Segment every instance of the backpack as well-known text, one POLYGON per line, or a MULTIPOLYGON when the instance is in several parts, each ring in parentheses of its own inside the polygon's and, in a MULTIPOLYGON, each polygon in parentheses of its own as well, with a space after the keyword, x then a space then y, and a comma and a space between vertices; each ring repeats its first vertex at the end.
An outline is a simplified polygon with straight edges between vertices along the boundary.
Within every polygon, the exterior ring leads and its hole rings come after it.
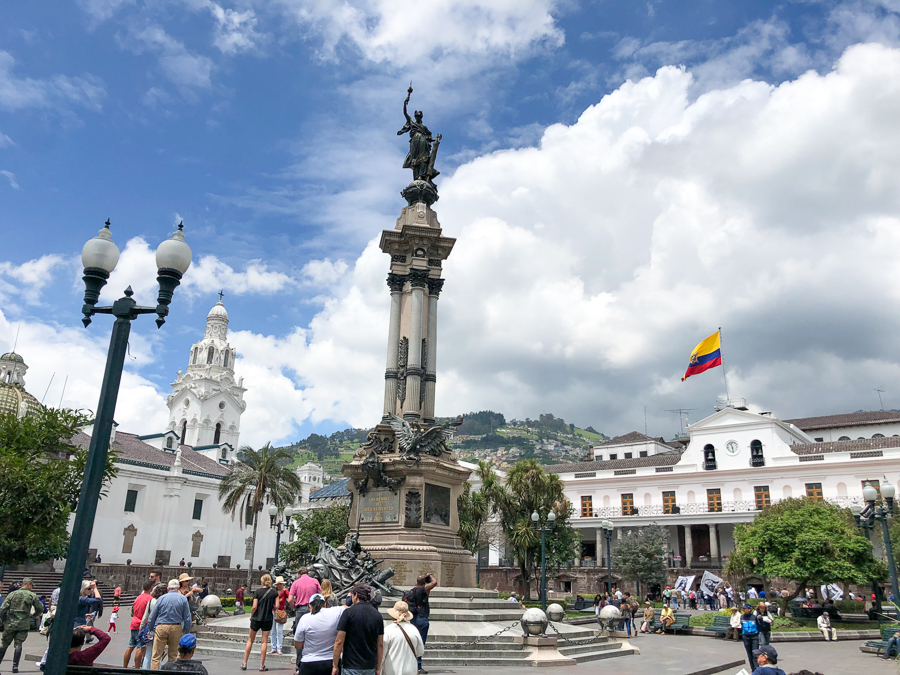
POLYGON ((425 592, 419 587, 415 587, 404 592, 401 599, 407 603, 409 610, 414 616, 418 616, 419 611, 424 603, 422 602, 421 595, 425 592))

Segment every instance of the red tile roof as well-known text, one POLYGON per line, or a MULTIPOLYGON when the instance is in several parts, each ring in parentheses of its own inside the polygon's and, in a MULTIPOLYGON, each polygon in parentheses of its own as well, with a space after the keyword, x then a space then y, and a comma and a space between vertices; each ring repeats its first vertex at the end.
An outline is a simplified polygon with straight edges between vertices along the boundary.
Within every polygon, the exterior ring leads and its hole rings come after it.
POLYGON ((855 426, 861 426, 881 424, 892 422, 900 422, 900 412, 884 411, 859 411, 852 413, 784 420, 784 422, 794 425, 804 431, 855 426))

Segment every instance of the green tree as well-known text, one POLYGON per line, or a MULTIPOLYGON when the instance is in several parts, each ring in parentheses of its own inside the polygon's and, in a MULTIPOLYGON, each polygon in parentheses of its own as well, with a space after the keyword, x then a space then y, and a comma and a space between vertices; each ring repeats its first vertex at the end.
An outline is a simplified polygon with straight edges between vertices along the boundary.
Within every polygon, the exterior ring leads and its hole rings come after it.
POLYGON ((492 512, 496 513, 523 578, 523 588, 525 597, 530 599, 530 582, 541 562, 541 534, 535 531, 531 516, 535 510, 540 514, 540 523, 545 523, 550 509, 557 515, 554 529, 546 534, 546 550, 548 567, 555 568, 578 555, 580 536, 568 522, 572 507, 564 496, 562 482, 558 475, 548 473, 534 459, 523 459, 516 463, 508 473, 504 486, 494 479, 492 485, 483 487, 492 512))
POLYGON ((346 536, 349 531, 348 521, 350 509, 349 505, 334 504, 325 508, 313 509, 304 514, 294 515, 293 522, 295 537, 293 542, 281 545, 279 557, 290 565, 294 566, 309 563, 318 551, 318 539, 321 538, 336 547, 344 543, 346 536))
POLYGON ((764 578, 778 577, 793 580, 796 584, 791 597, 806 586, 842 581, 861 584, 884 575, 884 565, 873 557, 871 544, 860 534, 850 511, 825 502, 804 497, 785 500, 765 508, 752 523, 735 526, 735 550, 724 567, 725 573, 740 576, 754 574, 764 578))
POLYGON ((663 584, 667 576, 666 553, 668 546, 668 537, 666 529, 656 524, 651 524, 640 529, 628 531, 618 543, 613 554, 613 562, 615 566, 620 568, 623 579, 646 583, 657 582, 663 584))
POLYGON ((231 513, 232 521, 239 513, 241 528, 248 521, 252 522, 251 555, 248 567, 248 586, 252 584, 252 575, 259 518, 265 505, 271 503, 281 509, 293 503, 296 495, 302 491, 302 482, 290 466, 294 455, 289 448, 272 448, 269 442, 257 451, 249 446, 242 446, 237 453, 237 462, 219 485, 219 495, 224 513, 231 513))
MULTIPOLYGON (((72 440, 80 428, 90 421, 85 415, 71 410, 44 408, 35 415, 19 419, 12 413, 0 415, 0 566, 50 560, 65 557, 69 539, 67 528, 69 516, 77 507, 88 451, 73 444, 72 440)), ((116 473, 115 453, 110 451, 104 477, 104 490, 116 473)))

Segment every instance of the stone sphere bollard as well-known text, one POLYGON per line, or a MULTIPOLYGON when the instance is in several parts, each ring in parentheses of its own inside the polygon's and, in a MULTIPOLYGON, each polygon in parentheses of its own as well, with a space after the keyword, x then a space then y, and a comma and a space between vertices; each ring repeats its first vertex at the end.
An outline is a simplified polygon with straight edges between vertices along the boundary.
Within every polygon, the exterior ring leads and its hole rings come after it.
POLYGON ((558 622, 562 621, 566 617, 566 613, 564 609, 561 605, 557 603, 550 604, 547 609, 547 616, 550 621, 558 622))
POLYGON ((529 608, 523 614, 521 620, 521 624, 524 636, 529 637, 544 635, 548 625, 547 615, 540 608, 529 608))
POLYGON ((220 599, 217 595, 209 594, 200 602, 201 611, 204 616, 214 618, 222 611, 222 604, 220 599))
POLYGON ((612 605, 607 605, 600 610, 598 617, 598 623, 608 631, 612 630, 614 626, 618 625, 621 621, 622 617, 620 609, 612 605))

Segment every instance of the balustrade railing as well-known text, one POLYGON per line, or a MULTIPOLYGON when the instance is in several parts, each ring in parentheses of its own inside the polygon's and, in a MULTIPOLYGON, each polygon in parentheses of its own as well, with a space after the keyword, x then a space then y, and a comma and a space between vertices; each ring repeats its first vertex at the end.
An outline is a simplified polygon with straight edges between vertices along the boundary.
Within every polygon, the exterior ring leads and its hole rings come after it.
MULTIPOLYGON (((664 505, 634 506, 627 514, 619 507, 600 507, 593 510, 593 518, 617 518, 635 516, 693 515, 711 513, 746 513, 760 510, 759 506, 755 500, 726 501, 721 503, 720 508, 711 510, 708 503, 701 502, 677 504, 677 512, 669 513, 664 505)), ((865 506, 862 497, 854 496, 829 497, 825 500, 842 508, 847 508, 854 504, 865 506)), ((782 500, 772 499, 769 503, 776 504, 782 500)))

